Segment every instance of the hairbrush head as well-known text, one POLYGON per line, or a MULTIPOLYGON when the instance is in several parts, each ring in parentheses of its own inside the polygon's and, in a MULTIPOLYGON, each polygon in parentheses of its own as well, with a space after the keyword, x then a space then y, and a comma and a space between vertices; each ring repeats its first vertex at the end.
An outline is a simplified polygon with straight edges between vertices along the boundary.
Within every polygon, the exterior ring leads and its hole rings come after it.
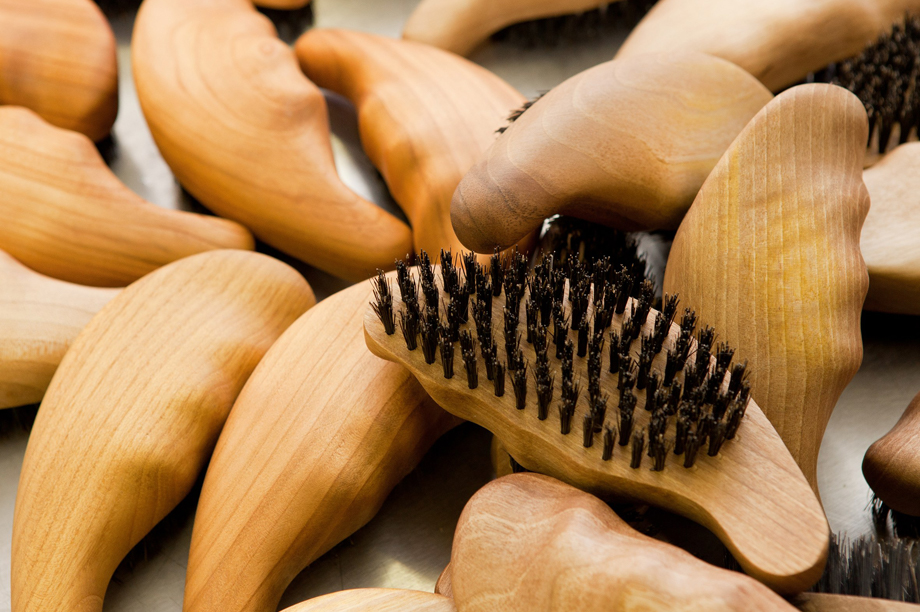
MULTIPOLYGON (((466 376, 445 377, 446 361, 427 363, 422 351, 410 350, 403 335, 388 332, 377 313, 391 308, 397 313, 422 307, 413 295, 398 288, 394 274, 378 276, 378 294, 389 296, 393 305, 369 307, 364 324, 370 351, 407 367, 444 409, 491 430, 521 465, 594 492, 621 495, 653 503, 698 520, 722 538, 748 572, 777 589, 791 592, 806 588, 820 575, 827 543, 827 525, 818 502, 780 440, 750 397, 743 364, 732 365, 730 348, 715 342, 710 328, 697 329, 696 318, 690 310, 679 314, 676 300, 666 296, 662 313, 652 308, 654 289, 648 281, 639 288, 638 298, 631 298, 631 278, 625 270, 606 267, 604 260, 591 260, 558 270, 549 256, 531 272, 523 255, 513 255, 503 267, 504 293, 475 293, 469 302, 490 304, 464 324, 457 310, 441 309, 440 343, 453 346, 453 337, 468 332, 475 338, 474 366, 486 374, 489 362, 506 368, 512 384, 501 394, 488 383, 471 388, 466 376), (546 307, 550 312, 549 326, 535 316, 529 320, 521 313, 546 307), (577 338, 586 326, 589 333, 583 356, 578 353, 577 338)), ((439 273, 424 262, 409 275, 436 304, 457 303, 462 275, 447 257, 439 273)))

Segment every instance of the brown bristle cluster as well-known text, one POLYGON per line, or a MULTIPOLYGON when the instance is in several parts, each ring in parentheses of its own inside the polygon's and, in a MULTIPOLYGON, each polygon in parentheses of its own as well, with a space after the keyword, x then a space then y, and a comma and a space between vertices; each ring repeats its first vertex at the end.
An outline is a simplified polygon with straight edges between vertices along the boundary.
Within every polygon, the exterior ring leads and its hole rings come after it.
POLYGON ((399 299, 395 301, 386 276, 380 273, 374 283, 374 309, 388 335, 395 334, 397 307, 399 324, 408 352, 421 345, 426 363, 433 366, 439 358, 445 380, 463 371, 469 388, 503 398, 508 376, 516 410, 532 412, 534 420, 558 430, 560 436, 578 435, 584 448, 593 450, 600 461, 612 461, 616 455, 635 469, 646 463, 653 471, 663 470, 671 457, 688 469, 703 455, 716 456, 724 443, 735 437, 748 404, 750 390, 745 378, 745 364, 732 364, 733 349, 717 341, 713 328, 698 328, 695 314, 687 308, 677 322, 678 298, 665 295, 661 311, 653 310, 654 285, 646 280, 636 289, 634 276, 624 267, 617 268, 606 258, 557 266, 549 255, 530 271, 527 258, 516 252, 506 257, 493 256, 488 269, 467 253, 456 264, 450 252, 442 252, 438 271, 423 251, 414 277, 406 261, 396 264, 399 299), (454 365, 458 348, 463 370, 454 365), (491 385, 480 385, 482 372, 491 385))

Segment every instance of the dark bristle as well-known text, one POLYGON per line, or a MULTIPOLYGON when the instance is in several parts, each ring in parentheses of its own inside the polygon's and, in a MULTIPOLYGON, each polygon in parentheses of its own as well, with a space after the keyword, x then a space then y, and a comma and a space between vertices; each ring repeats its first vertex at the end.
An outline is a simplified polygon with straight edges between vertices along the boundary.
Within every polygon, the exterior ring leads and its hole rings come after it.
POLYGON ((478 372, 477 361, 475 351, 471 346, 469 349, 462 349, 462 357, 467 374, 468 386, 469 389, 476 389, 478 386, 478 372))
POLYGON ((414 351, 417 347, 417 340, 419 329, 419 321, 417 316, 411 311, 404 311, 400 313, 400 326, 408 351, 414 351))
POLYGON ((516 407, 518 410, 522 410, 526 407, 527 381, 527 370, 526 366, 512 370, 512 384, 515 396, 516 403, 516 407))
POLYGON ((607 461, 611 459, 613 454, 616 438, 616 429, 609 427, 604 427, 602 460, 607 461))
POLYGON ((445 379, 449 379, 453 377, 454 371, 453 367, 454 351, 454 344, 442 336, 440 342, 440 351, 444 376, 445 379))
POLYGON ((593 445, 594 432, 595 434, 594 425, 594 419, 590 413, 586 413, 583 417, 583 445, 586 449, 593 445))
POLYGON ((633 418, 637 400, 635 395, 627 389, 621 394, 618 406, 619 418, 619 443, 622 447, 626 445, 632 433, 633 425, 633 418))
POLYGON ((494 395, 501 398, 504 394, 505 380, 505 367, 499 362, 494 363, 494 376, 493 380, 494 386, 494 395))
POLYGON ((637 470, 641 465, 645 444, 645 438, 644 433, 640 431, 635 433, 632 437, 631 442, 631 458, 630 467, 637 470))
POLYGON ((392 294, 390 292, 389 282, 383 271, 378 271, 378 274, 373 283, 373 292, 374 298, 373 309, 383 324, 387 335, 393 335, 395 332, 395 318, 393 308, 392 294))
POLYGON ((694 433, 689 433, 686 440, 684 451, 684 468, 691 468, 695 463, 696 459, 702 440, 694 433))
POLYGON ((577 392, 575 397, 564 397, 562 403, 559 407, 560 425, 560 431, 562 435, 566 435, 570 433, 577 400, 577 392))
POLYGON ((652 471, 663 471, 665 467, 668 452, 663 433, 653 437, 650 434, 649 441, 649 455, 653 462, 652 471))

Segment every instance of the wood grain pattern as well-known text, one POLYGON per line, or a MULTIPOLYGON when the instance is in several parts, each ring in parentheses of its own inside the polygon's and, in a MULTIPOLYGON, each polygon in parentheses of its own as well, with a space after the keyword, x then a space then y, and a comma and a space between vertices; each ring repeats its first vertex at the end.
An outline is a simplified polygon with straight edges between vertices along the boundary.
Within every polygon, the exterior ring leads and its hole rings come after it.
POLYGON ((457 526, 451 557, 452 588, 458 612, 526 612, 638 610, 791 612, 795 609, 777 595, 748 576, 706 564, 680 549, 643 535, 628 526, 601 500, 551 478, 535 474, 516 474, 491 482, 475 494, 464 509, 457 526))
POLYGON ((507 114, 524 102, 523 97, 509 85, 485 69, 462 58, 422 44, 349 31, 313 29, 302 36, 296 44, 297 55, 306 74, 320 86, 344 95, 357 105, 361 140, 365 150, 386 181, 391 193, 410 219, 416 248, 436 256, 442 248, 460 249, 461 245, 451 226, 450 207, 452 194, 463 176, 495 139, 495 130, 504 124, 507 114))
POLYGON ((789 89, 767 105, 737 138, 706 181, 675 237, 664 279, 664 291, 681 295, 682 302, 696 310, 702 323, 716 326, 720 338, 736 347, 736 357, 750 361, 752 393, 815 489, 817 456, 826 425, 841 392, 858 369, 862 359, 860 315, 868 283, 866 268, 859 250, 860 232, 869 207, 869 196, 862 179, 862 161, 868 131, 866 113, 856 97, 844 89, 828 85, 805 85, 789 89))
POLYGON ((464 245, 482 253, 512 244, 554 214, 564 214, 628 230, 676 228, 706 177, 735 137, 772 96, 756 79, 726 61, 697 54, 682 56, 659 55, 601 64, 570 78, 535 103, 502 134, 463 179, 453 197, 451 212, 453 226, 464 245))
POLYGON ((165 209, 143 200, 122 183, 107 166, 92 142, 81 134, 52 126, 30 110, 18 107, 0 107, 0 217, 0 247, 35 271, 63 280, 86 285, 116 287, 125 286, 157 268, 178 259, 204 251, 223 248, 252 249, 255 243, 249 231, 232 221, 191 213, 165 209))
MULTIPOLYGON (((509 373, 505 395, 496 398, 491 384, 480 374, 482 381, 476 389, 470 389, 459 357, 453 378, 444 379, 442 363, 426 364, 422 349, 408 351, 400 332, 388 336, 372 307, 368 306, 364 325, 368 346, 374 354, 407 367, 440 406, 459 417, 474 422, 492 432, 512 456, 528 470, 552 476, 585 490, 604 496, 614 496, 653 504, 694 520, 711 530, 728 548, 747 573, 781 592, 795 593, 807 589, 820 577, 827 556, 828 526, 819 503, 779 436, 752 400, 736 436, 713 457, 702 456, 692 468, 683 468, 683 459, 671 453, 663 471, 653 471, 648 464, 636 469, 630 468, 629 448, 616 447, 611 460, 601 460, 601 441, 585 449, 580 424, 589 410, 587 399, 576 403, 571 434, 561 436, 557 413, 558 393, 553 397, 551 418, 538 421, 534 404, 523 410, 517 410, 509 373)), ((600 375, 600 395, 619 398, 617 374, 608 374, 606 362, 600 375)), ((673 349, 680 329, 673 323, 661 353, 655 358, 654 368, 663 372, 666 352, 673 349)), ((634 430, 642 431, 650 417, 644 409, 645 391, 638 390, 634 430)), ((501 329, 505 296, 493 299, 493 329, 501 329)), ((525 363, 537 363, 532 343, 519 342, 525 363)), ((635 304, 630 302, 623 315, 614 314, 610 329, 617 332, 635 304)), ((655 316, 650 315, 639 335, 652 334, 655 316)), ((400 313, 404 306, 399 295, 393 295, 393 312, 400 313)), ((557 359, 550 354, 550 369, 558 374, 561 370, 557 359)), ((608 415, 616 420, 616 400, 609 401, 608 415)), ((586 357, 577 357, 575 363, 580 373, 585 368, 586 357)), ((459 329, 472 329, 472 318, 459 329)), ((532 384, 528 381, 530 398, 536 394, 532 384)), ((504 348, 497 356, 502 363, 505 359, 504 348)), ((593 306, 589 306, 588 319, 593 320, 593 306)), ((389 275, 395 288, 395 273, 389 275)))
POLYGON ((0 408, 14 407, 40 402, 63 356, 78 334, 101 308, 119 293, 119 289, 103 289, 72 284, 47 277, 30 270, 0 250, 0 353, 0 408))
POLYGON ((256 11, 249 0, 146 0, 138 13, 132 43, 132 63, 139 99, 149 126, 161 153, 182 185, 212 211, 246 225, 261 240, 316 267, 351 280, 365 280, 378 268, 391 269, 394 261, 412 250, 411 232, 405 223, 349 190, 337 176, 332 154, 327 109, 321 91, 301 74, 293 51, 278 38, 271 22, 256 11))
POLYGON ((894 510, 913 516, 920 516, 920 449, 917 444, 920 437, 920 393, 910 403, 900 419, 888 433, 870 446, 865 455, 862 466, 863 473, 868 483, 878 497, 894 510))
POLYGON ((870 282, 865 305, 866 309, 914 315, 920 314, 920 241, 915 230, 920 224, 920 143, 908 143, 898 147, 883 157, 881 161, 865 171, 863 177, 871 198, 871 206, 861 233, 860 247, 868 270, 870 282))
POLYGON ((28 107, 56 126, 80 132, 94 140, 100 140, 109 134, 118 111, 118 83, 115 36, 102 12, 92 0, 0 0, 0 22, 3 26, 0 36, 0 104, 28 107))
POLYGON ((752 74, 773 91, 779 91, 805 78, 809 73, 825 68, 828 64, 856 55, 907 13, 920 11, 920 0, 756 0, 741 2, 733 0, 660 0, 630 34, 617 53, 617 58, 664 52, 702 52, 731 61, 752 74))
POLYGON ((284 609, 283 612, 456 612, 456 608, 449 598, 434 594, 416 591, 385 589, 373 589, 367 588, 342 591, 319 597, 284 609))
POLYGON ((435 593, 448 597, 453 599, 453 592, 451 582, 451 577, 450 562, 448 564, 439 576, 435 586, 435 593))
POLYGON ((468 55, 493 34, 512 24, 544 18, 586 12, 609 3, 604 0, 422 0, 415 9, 406 23, 402 34, 403 38, 427 44, 464 56, 468 55))
POLYGON ((52 380, 29 439, 16 498, 12 542, 12 610, 19 612, 51 610, 101 612, 108 581, 123 556, 190 491, 200 470, 204 468, 231 407, 242 386, 268 348, 293 321, 315 302, 311 289, 300 275, 287 265, 261 254, 228 250, 199 254, 163 267, 128 287, 95 317, 73 343, 52 380))
POLYGON ((459 422, 435 404, 405 368, 376 357, 368 351, 363 336, 363 314, 373 292, 368 281, 331 296, 292 325, 265 356, 237 399, 210 463, 198 506, 189 559, 184 608, 185 612, 273 612, 290 581, 311 562, 364 525, 374 516, 394 486, 410 472, 438 437, 459 422))
POLYGON ((827 594, 823 593, 803 593, 791 601, 801 612, 916 612, 920 609, 920 605, 874 598, 827 594))

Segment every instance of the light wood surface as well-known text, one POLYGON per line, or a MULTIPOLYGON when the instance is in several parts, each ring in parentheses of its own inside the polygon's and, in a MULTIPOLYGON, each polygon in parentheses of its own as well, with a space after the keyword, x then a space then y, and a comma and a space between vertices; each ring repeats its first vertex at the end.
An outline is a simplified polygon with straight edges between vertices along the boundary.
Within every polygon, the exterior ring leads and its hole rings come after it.
POLYGON ((414 468, 436 438, 460 421, 436 405, 406 369, 370 354, 364 341, 362 320, 373 291, 367 281, 331 296, 292 325, 265 356, 236 401, 209 467, 198 506, 189 559, 184 608, 185 612, 274 612, 286 587, 302 569, 368 522, 378 511, 391 489, 414 468))
POLYGON ((913 516, 920 516, 920 448, 917 443, 920 438, 920 393, 910 403, 900 419, 888 433, 869 447, 864 458, 862 468, 864 476, 876 495, 894 510, 913 516))
POLYGON ((258 6, 271 9, 290 10, 301 9, 311 2, 308 0, 253 0, 253 3, 258 6))
POLYGON ((804 593, 791 600, 794 605, 803 612, 916 612, 920 609, 920 605, 875 598, 849 596, 820 593, 804 593))
POLYGON ((453 197, 451 213, 454 227, 464 246, 483 252, 509 245, 542 224, 544 218, 560 213, 628 230, 676 228, 706 177, 735 137, 772 96, 758 81, 727 61, 696 54, 681 56, 661 55, 602 63, 565 81, 535 103, 501 135, 464 178, 453 197))
POLYGON ((164 209, 138 197, 112 173, 91 141, 81 134, 55 127, 24 107, 0 107, 0 214, 0 247, 32 269, 48 276, 86 285, 117 287, 127 285, 160 266, 193 254, 220 248, 253 249, 254 241, 247 229, 231 221, 187 212, 164 209))
POLYGON ((119 289, 107 289, 81 286, 46 277, 27 268, 0 250, 0 348, 0 408, 14 407, 40 402, 57 367, 69 347, 78 334, 101 308, 119 293, 119 289))
POLYGON ((762 110, 737 138, 706 181, 674 239, 664 280, 664 292, 680 294, 683 303, 697 310, 701 323, 715 326, 721 339, 737 347, 736 357, 750 362, 752 395, 781 436, 815 490, 817 456, 827 422, 840 395, 858 369, 862 359, 860 315, 869 280, 859 248, 860 232, 869 207, 869 196, 862 179, 862 162, 868 128, 865 110, 853 94, 832 85, 804 85, 787 90, 762 110))
POLYGON ((504 124, 508 114, 524 102, 524 98, 509 85, 487 70, 462 58, 422 44, 344 30, 312 29, 297 41, 296 51, 302 67, 308 76, 320 86, 344 95, 357 105, 360 133, 363 147, 386 181, 390 191, 411 221, 416 250, 425 250, 434 257, 443 247, 458 251, 461 246, 451 226, 450 207, 452 194, 463 176, 495 139, 495 130, 504 124))
POLYGON ((896 148, 883 157, 881 161, 865 171, 863 176, 870 195, 871 205, 861 235, 860 246, 869 274, 870 283, 865 305, 865 309, 916 315, 920 314, 920 238, 915 230, 920 226, 920 143, 907 143, 896 148))
POLYGON ((93 140, 100 140, 109 134, 118 110, 118 81, 115 37, 102 11, 90 0, 0 0, 0 21, 3 25, 0 35, 0 104, 28 107, 56 126, 81 132, 93 140))
POLYGON ((435 593, 448 597, 453 599, 453 593, 451 581, 451 573, 450 564, 448 564, 439 576, 435 586, 435 593))
MULTIPOLYGON (((684 458, 667 451, 664 470, 653 471, 650 458, 638 468, 630 468, 630 446, 615 446, 611 460, 602 460, 602 442, 599 435, 590 448, 584 447, 582 421, 589 412, 587 390, 576 404, 570 434, 560 434, 559 391, 554 394, 549 419, 537 419, 534 384, 527 382, 531 406, 518 410, 509 371, 504 395, 496 398, 491 380, 487 382, 481 358, 478 365, 480 385, 470 390, 458 347, 453 378, 444 379, 442 358, 428 366, 421 347, 409 352, 401 333, 387 335, 372 306, 368 306, 364 325, 368 347, 375 354, 406 366, 439 405, 459 417, 476 423, 495 434, 510 454, 526 469, 555 477, 592 493, 654 504, 689 518, 710 529, 728 548, 746 571, 780 592, 796 593, 808 588, 820 577, 827 556, 828 526, 819 503, 779 436, 752 400, 734 439, 726 442, 714 457, 700 449, 698 461, 690 468, 683 467, 684 458)), ((605 356, 599 381, 601 395, 609 396, 606 424, 617 425, 618 375, 609 373, 605 356)), ((633 432, 644 431, 651 417, 645 409, 645 391, 637 389, 633 432)), ((663 372, 666 352, 675 348, 680 330, 675 322, 652 366, 663 372)), ((496 344, 504 344, 500 334, 506 293, 493 299, 492 310, 496 344)), ((632 298, 622 315, 613 314, 609 330, 618 331, 636 303, 632 298)), ((396 287, 395 273, 390 273, 394 314, 405 309, 396 287)), ((533 344, 520 340, 524 363, 537 363, 533 344)), ((652 334, 655 316, 653 311, 640 331, 641 335, 652 334)), ((560 360, 549 354, 550 371, 559 379, 560 360)), ((582 378, 587 358, 576 357, 574 362, 582 378)), ((472 319, 459 330, 474 330, 472 319)), ((638 352, 638 341, 633 342, 629 353, 638 352)), ((593 304, 588 306, 588 318, 593 321, 593 304)), ((666 444, 673 444, 671 425, 666 444)), ((498 357, 503 364, 506 356, 503 348, 498 357)), ((534 379, 532 368, 526 379, 534 379)))
POLYGON ((635 28, 620 48, 616 57, 623 58, 649 53, 672 52, 703 52, 731 61, 760 79, 771 91, 778 91, 800 81, 810 73, 824 68, 829 64, 858 54, 906 13, 920 11, 920 0, 752 0, 742 2, 732 0, 660 0, 635 28))
POLYGON ((386 589, 373 589, 367 588, 342 591, 319 597, 284 609, 283 612, 456 612, 456 608, 449 598, 434 594, 417 591, 386 589))
POLYGON ((207 207, 250 228, 259 239, 314 266, 350 280, 364 280, 378 268, 392 268, 393 262, 413 250, 409 226, 347 188, 337 176, 331 150, 327 108, 320 90, 301 74, 293 51, 278 38, 270 20, 259 14, 248 0, 151 0, 144 2, 136 20, 132 44, 132 63, 139 99, 156 144, 180 183, 207 207))
POLYGON ((464 56, 468 55, 493 34, 512 24, 544 18, 579 13, 596 9, 609 2, 602 0, 422 0, 404 25, 403 38, 431 45, 464 56))
POLYGON ((679 548, 644 536, 627 525, 601 500, 551 478, 535 474, 516 474, 491 482, 474 495, 460 516, 451 555, 453 597, 459 612, 553 612, 563 610, 598 612, 617 610, 729 611, 790 612, 795 610, 780 597, 748 576, 706 564, 679 548))
POLYGON ((76 339, 53 378, 37 416, 26 451, 17 493, 12 536, 12 609, 16 612, 55 610, 100 612, 110 576, 126 553, 189 492, 206 463, 237 394, 267 349, 294 320, 315 302, 312 291, 300 275, 290 267, 262 254, 225 250, 196 255, 161 268, 133 284, 105 306, 76 339))

